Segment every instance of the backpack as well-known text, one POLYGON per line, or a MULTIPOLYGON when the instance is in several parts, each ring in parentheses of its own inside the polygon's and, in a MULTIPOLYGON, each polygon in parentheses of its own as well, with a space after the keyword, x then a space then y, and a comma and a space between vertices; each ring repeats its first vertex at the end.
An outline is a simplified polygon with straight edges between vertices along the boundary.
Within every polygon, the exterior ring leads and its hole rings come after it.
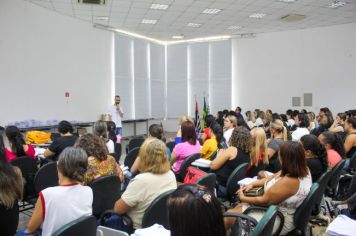
POLYGON ((192 184, 196 183, 197 180, 202 177, 206 175, 206 172, 203 171, 193 167, 188 167, 187 172, 184 179, 184 184, 192 184))

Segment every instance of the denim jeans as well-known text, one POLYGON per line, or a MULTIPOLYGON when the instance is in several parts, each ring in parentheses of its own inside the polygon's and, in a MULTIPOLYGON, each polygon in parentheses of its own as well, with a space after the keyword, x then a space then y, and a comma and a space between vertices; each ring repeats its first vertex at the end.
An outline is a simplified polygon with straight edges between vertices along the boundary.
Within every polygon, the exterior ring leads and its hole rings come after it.
POLYGON ((116 135, 120 134, 122 137, 122 127, 116 127, 115 131, 116 135))

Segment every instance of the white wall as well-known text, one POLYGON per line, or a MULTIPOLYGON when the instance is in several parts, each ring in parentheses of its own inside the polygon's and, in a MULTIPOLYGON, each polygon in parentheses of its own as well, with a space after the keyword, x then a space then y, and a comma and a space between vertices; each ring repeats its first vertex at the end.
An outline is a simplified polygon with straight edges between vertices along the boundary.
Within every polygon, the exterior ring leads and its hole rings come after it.
POLYGON ((303 93, 313 93, 313 107, 306 107, 307 110, 318 111, 319 107, 328 106, 335 112, 341 112, 355 107, 356 95, 355 91, 356 85, 356 23, 329 27, 264 34, 257 35, 256 38, 238 39, 233 39, 233 107, 240 106, 246 111, 250 109, 258 108, 265 109, 269 108, 277 112, 283 112, 292 107, 292 96, 303 96, 303 93))
POLYGON ((99 118, 100 114, 106 112, 108 106, 113 100, 111 92, 112 82, 111 54, 113 50, 113 33, 94 28, 88 23, 50 11, 21 0, 0 0, 0 78, 1 82, 0 103, 2 110, 0 114, 0 126, 17 120, 32 119, 44 120, 53 119, 63 119, 87 121, 93 121, 99 118), (70 98, 66 100, 64 95, 66 91, 70 92, 70 98))

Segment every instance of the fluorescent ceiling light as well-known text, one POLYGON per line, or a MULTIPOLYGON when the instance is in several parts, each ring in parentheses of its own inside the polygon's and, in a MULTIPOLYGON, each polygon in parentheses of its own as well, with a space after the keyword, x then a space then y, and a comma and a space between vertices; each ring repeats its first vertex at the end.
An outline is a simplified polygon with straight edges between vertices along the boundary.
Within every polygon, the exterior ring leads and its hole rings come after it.
POLYGON ((233 30, 238 30, 242 28, 242 26, 230 26, 226 29, 233 30))
POLYGON ((152 4, 150 8, 150 9, 159 10, 167 10, 167 9, 169 6, 170 5, 162 4, 152 4))
POLYGON ((338 1, 334 1, 328 5, 328 7, 334 9, 345 6, 346 4, 346 2, 338 1))
POLYGON ((146 24, 156 24, 157 22, 157 20, 147 19, 143 19, 141 22, 141 23, 146 24))
POLYGON ((110 19, 109 18, 108 16, 95 16, 94 19, 97 20, 102 20, 106 21, 110 19))
POLYGON ((296 1, 297 0, 279 0, 277 1, 288 3, 292 3, 296 1))
POLYGON ((218 41, 231 39, 231 36, 225 35, 221 35, 223 36, 218 36, 206 37, 190 39, 184 40, 170 41, 166 41, 167 45, 174 44, 184 43, 195 42, 199 42, 214 41, 218 41))
POLYGON ((267 15, 264 13, 254 13, 249 16, 251 18, 260 19, 265 17, 267 15))
POLYGON ((183 39, 184 37, 184 35, 176 35, 171 37, 174 39, 183 39))
POLYGON ((191 22, 186 25, 190 27, 195 27, 196 28, 201 26, 203 24, 197 23, 193 23, 191 22))
POLYGON ((213 9, 210 8, 206 9, 201 13, 206 14, 217 14, 222 10, 220 9, 213 9))

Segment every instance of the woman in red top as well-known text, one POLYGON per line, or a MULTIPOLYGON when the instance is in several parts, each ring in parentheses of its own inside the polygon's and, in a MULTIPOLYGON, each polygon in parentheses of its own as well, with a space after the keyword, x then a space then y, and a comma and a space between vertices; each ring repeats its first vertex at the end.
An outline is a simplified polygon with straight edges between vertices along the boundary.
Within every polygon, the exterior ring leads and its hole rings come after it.
POLYGON ((5 149, 6 157, 6 158, 9 162, 17 157, 23 156, 27 156, 31 157, 35 159, 35 151, 32 145, 29 144, 27 145, 19 129, 15 126, 8 126, 5 131, 5 133, 9 141, 9 147, 5 149))

